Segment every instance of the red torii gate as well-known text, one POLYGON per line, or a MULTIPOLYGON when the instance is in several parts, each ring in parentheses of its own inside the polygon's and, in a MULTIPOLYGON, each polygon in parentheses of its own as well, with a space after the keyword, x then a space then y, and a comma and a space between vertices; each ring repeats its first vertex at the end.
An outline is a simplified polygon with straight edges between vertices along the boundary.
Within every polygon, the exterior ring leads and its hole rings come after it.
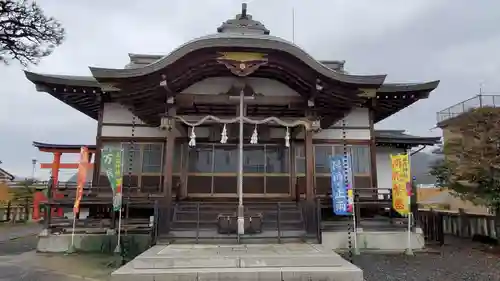
MULTIPOLYGON (((52 163, 40 163, 40 169, 51 169, 51 173, 54 187, 58 187, 59 177, 59 169, 78 169, 78 163, 61 163, 61 157, 63 153, 70 154, 80 154, 81 147, 88 147, 89 153, 89 166, 93 168, 93 163, 90 163, 92 159, 92 155, 95 154, 96 149, 95 145, 74 145, 54 144, 50 144, 37 142, 33 142, 33 146, 37 147, 40 152, 46 152, 54 154, 52 163)), ((33 219, 37 220, 41 218, 40 209, 40 202, 48 199, 43 192, 36 192, 34 196, 33 209, 33 219)), ((59 199, 64 197, 64 195, 58 192, 57 188, 52 189, 52 198, 59 199)), ((61 217, 63 216, 63 211, 60 207, 52 210, 54 216, 61 217)))

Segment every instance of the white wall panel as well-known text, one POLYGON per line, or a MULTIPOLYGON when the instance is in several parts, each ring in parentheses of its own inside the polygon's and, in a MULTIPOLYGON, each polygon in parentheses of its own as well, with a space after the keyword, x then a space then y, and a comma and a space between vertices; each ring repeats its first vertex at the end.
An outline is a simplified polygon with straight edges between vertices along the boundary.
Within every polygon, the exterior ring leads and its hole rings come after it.
MULTIPOLYGON (((369 125, 369 110, 366 108, 354 108, 346 117, 342 119, 345 120, 345 126, 358 127, 368 127, 369 125)), ((333 125, 335 127, 342 126, 342 120, 339 121, 333 125)))
MULTIPOLYGON (((132 124, 132 120, 134 116, 129 110, 118 103, 105 103, 104 105, 103 118, 103 123, 111 123, 128 124, 132 124)), ((136 124, 143 124, 143 122, 138 118, 136 118, 136 124)))
MULTIPOLYGON (((132 137, 132 126, 108 126, 104 125, 102 129, 102 137, 132 137)), ((135 127, 134 133, 134 137, 139 137, 137 138, 144 137, 146 138, 151 137, 166 137, 166 131, 153 127, 135 127)))
POLYGON ((379 194, 386 194, 390 193, 390 189, 392 188, 392 171, 390 157, 391 154, 405 153, 405 149, 400 149, 388 147, 376 147, 376 157, 377 179, 377 185, 379 189, 379 194))
MULTIPOLYGON (((197 94, 215 95, 227 92, 235 82, 235 78, 229 77, 214 77, 205 79, 192 85, 183 91, 182 93, 197 94)), ((249 85, 253 88, 256 93, 268 96, 295 96, 299 95, 298 93, 286 85, 276 80, 264 78, 248 77, 246 80, 249 85)))

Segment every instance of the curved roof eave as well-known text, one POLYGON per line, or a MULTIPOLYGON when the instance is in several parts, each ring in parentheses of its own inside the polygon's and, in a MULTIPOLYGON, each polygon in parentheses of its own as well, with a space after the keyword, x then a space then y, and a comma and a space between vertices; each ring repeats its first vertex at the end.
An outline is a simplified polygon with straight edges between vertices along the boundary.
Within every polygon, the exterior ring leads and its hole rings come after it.
POLYGON ((70 150, 79 149, 82 147, 87 147, 90 149, 95 149, 96 145, 73 144, 69 145, 65 144, 59 144, 45 143, 33 141, 32 143, 34 147, 38 148, 39 149, 63 149, 70 150))
POLYGON ((194 51, 206 48, 221 47, 237 47, 280 50, 298 58, 322 75, 329 78, 345 83, 379 87, 384 81, 387 75, 351 75, 331 70, 330 68, 314 59, 306 52, 294 44, 280 38, 268 35, 252 34, 225 33, 223 34, 215 34, 206 36, 187 42, 159 60, 143 67, 126 69, 116 69, 89 67, 94 77, 98 80, 101 78, 126 78, 143 76, 163 69, 186 55, 194 51))
POLYGON ((437 88, 441 80, 437 80, 435 81, 420 83, 388 83, 384 84, 379 88, 378 92, 385 93, 407 92, 426 91, 430 92, 437 88))
POLYGON ((78 76, 62 75, 42 74, 26 71, 24 71, 26 78, 35 84, 39 84, 41 83, 61 85, 67 86, 82 87, 99 88, 105 91, 117 91, 120 90, 111 86, 100 84, 95 78, 91 76, 78 76))

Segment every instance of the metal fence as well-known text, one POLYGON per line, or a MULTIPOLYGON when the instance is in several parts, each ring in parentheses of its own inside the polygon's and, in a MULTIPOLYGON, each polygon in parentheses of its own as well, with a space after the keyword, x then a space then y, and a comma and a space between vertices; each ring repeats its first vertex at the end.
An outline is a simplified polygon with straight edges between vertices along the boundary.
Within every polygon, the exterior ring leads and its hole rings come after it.
POLYGON ((486 107, 500 107, 500 94, 495 95, 493 94, 481 94, 461 102, 442 110, 437 113, 437 123, 439 123, 452 118, 459 116, 459 115, 472 109, 486 107))

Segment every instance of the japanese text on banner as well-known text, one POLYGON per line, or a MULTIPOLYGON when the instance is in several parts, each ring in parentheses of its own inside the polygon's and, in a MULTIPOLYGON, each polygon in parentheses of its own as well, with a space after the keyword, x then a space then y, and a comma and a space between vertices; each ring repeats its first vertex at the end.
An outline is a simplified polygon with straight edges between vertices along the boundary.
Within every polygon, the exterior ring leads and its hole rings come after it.
POLYGON ((392 193, 393 207, 399 214, 404 215, 408 215, 410 210, 409 202, 408 195, 409 197, 409 192, 408 188, 410 183, 410 177, 409 160, 407 154, 403 154, 399 155, 391 155, 392 179, 392 193))
POLYGON ((122 164, 122 149, 110 146, 106 147, 102 150, 101 163, 102 168, 105 170, 113 192, 113 208, 115 211, 120 210, 122 203, 122 164))
POLYGON ((349 156, 338 155, 336 156, 332 156, 330 160, 331 162, 331 182, 333 206, 333 210, 336 215, 350 215, 352 211, 352 207, 353 201, 348 195, 352 195, 352 189, 349 194, 350 184, 350 160, 349 156))

